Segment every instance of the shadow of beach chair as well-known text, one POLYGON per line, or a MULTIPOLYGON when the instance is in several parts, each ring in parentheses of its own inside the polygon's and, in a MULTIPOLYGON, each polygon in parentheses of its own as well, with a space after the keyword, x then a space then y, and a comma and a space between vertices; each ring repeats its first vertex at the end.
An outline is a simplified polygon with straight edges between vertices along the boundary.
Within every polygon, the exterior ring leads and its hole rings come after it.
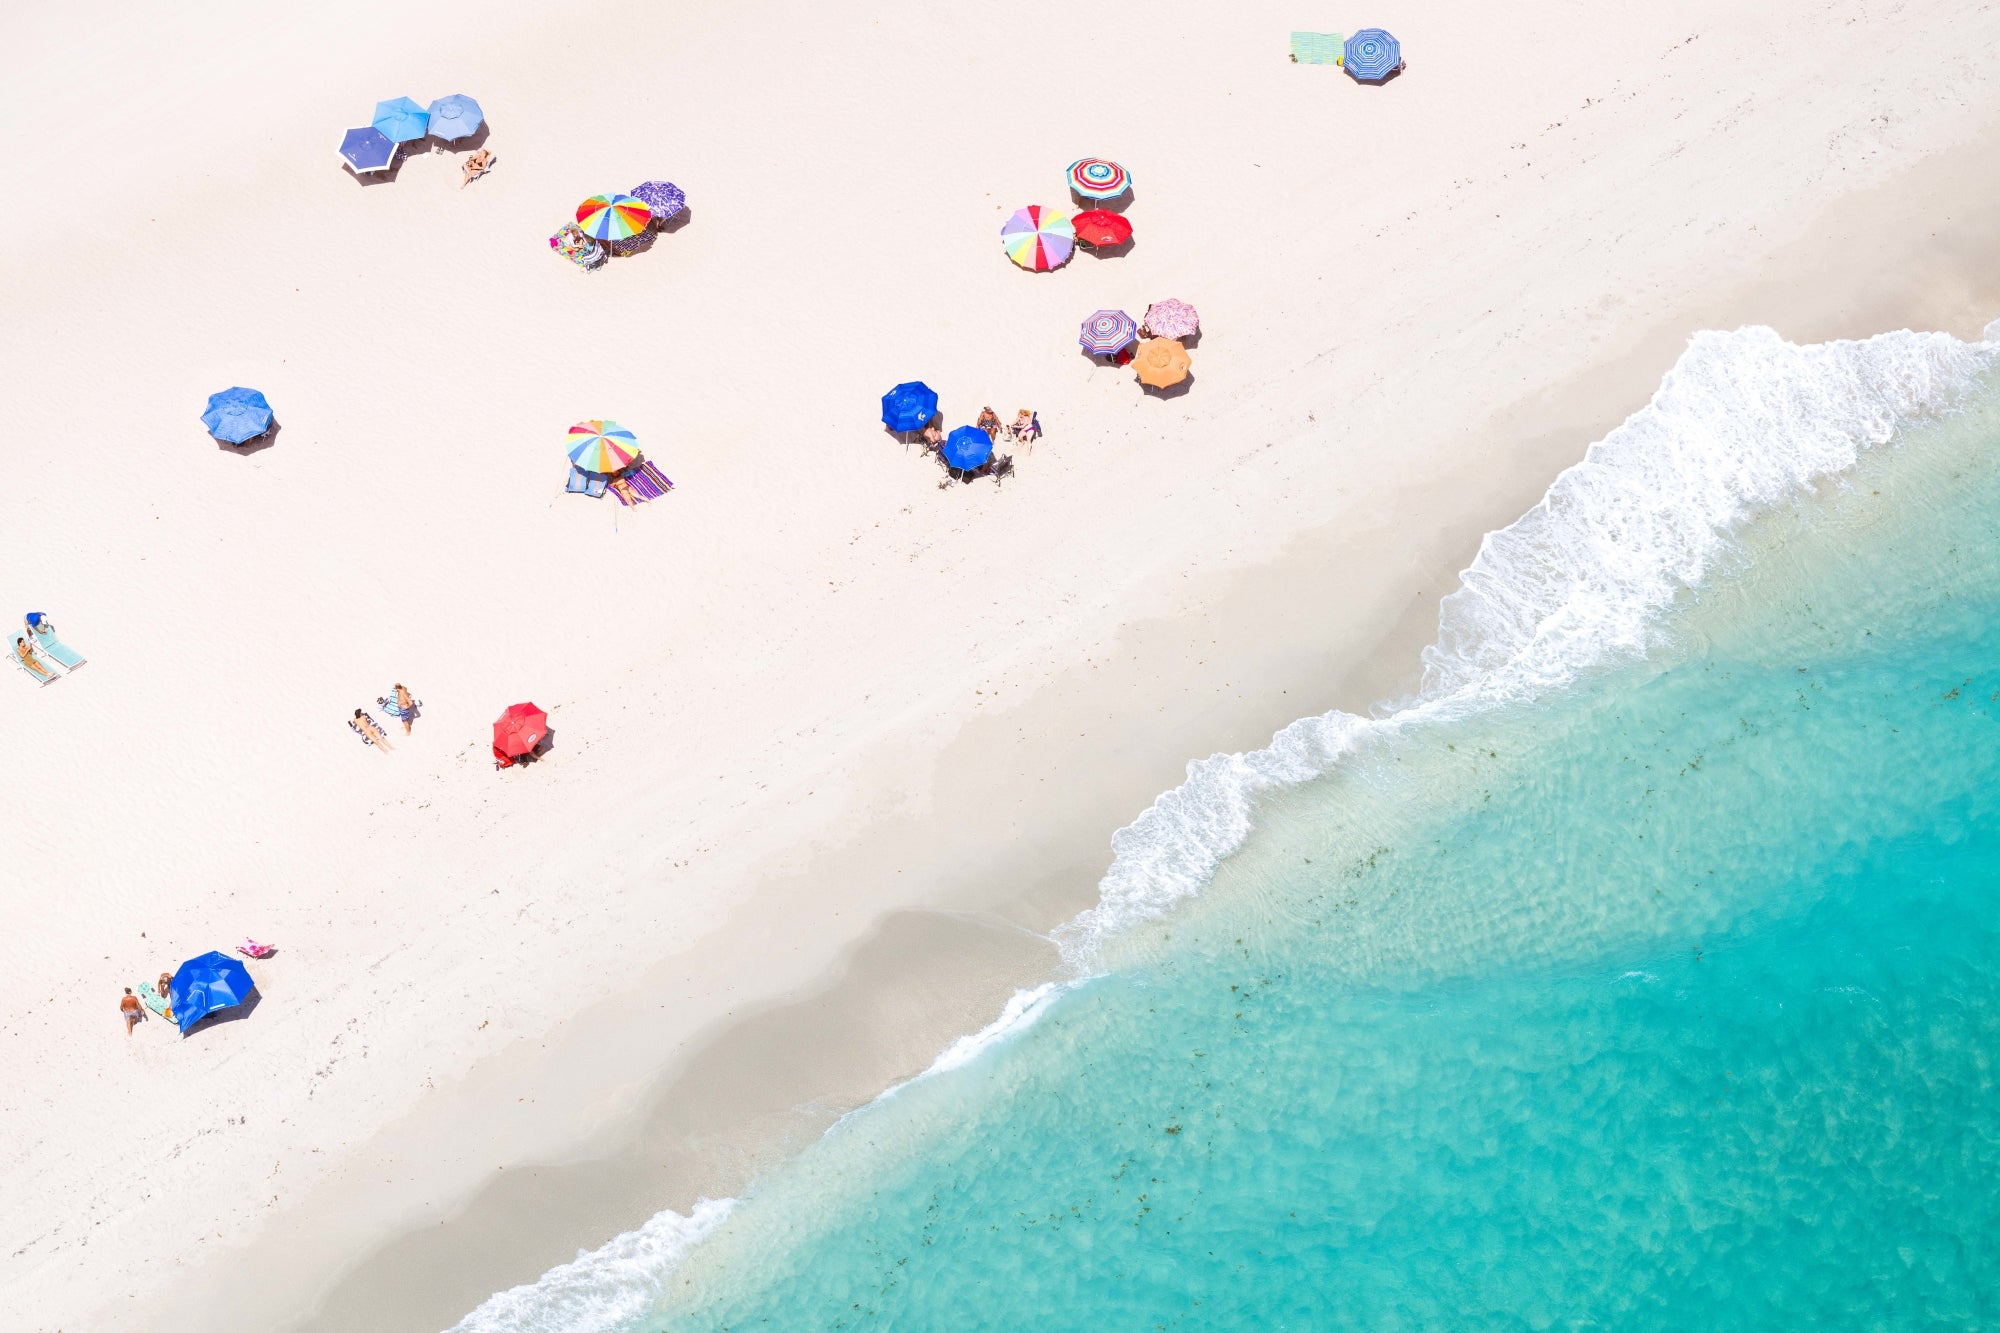
POLYGON ((36 630, 34 634, 36 651, 43 656, 52 660, 66 671, 73 671, 85 664, 87 659, 60 640, 52 629, 44 627, 36 630))

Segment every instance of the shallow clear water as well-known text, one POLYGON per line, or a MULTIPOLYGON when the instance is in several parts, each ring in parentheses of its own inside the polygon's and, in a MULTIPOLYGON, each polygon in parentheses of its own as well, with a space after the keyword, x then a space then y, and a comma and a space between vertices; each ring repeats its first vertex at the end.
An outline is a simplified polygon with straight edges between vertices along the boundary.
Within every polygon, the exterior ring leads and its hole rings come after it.
MULTIPOLYGON (((2000 1115, 1993 1064, 2000 1051, 2000 526, 2000 394, 1985 371, 1945 396, 1953 414, 1912 424, 1808 495, 1765 503, 1647 616, 1645 632, 1558 682, 1539 666, 1533 688, 1482 689, 1479 707, 1421 707, 1343 731, 1340 755, 1315 779, 1263 789, 1211 882, 1159 918, 1092 939, 1094 977, 1045 998, 1034 1021, 856 1115, 652 1271, 642 1305, 555 1326, 629 1329, 900 1328, 1980 1327, 2000 1320, 2000 1115)), ((525 1303, 499 1327, 544 1327, 525 1303)))

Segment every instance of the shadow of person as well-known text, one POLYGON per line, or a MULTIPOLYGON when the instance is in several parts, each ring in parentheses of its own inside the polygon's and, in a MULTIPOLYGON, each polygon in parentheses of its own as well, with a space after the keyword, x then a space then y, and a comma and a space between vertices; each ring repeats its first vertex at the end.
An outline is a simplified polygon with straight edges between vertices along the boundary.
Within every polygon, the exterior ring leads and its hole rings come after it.
POLYGON ((692 217, 692 207, 684 204, 672 217, 655 223, 654 230, 669 235, 676 233, 688 225, 692 217))

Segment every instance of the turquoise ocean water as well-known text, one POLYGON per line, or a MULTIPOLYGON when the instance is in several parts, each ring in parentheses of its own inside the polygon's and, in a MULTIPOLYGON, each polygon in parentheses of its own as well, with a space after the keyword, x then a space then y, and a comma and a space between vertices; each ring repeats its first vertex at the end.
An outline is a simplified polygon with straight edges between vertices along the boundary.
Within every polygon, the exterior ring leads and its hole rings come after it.
POLYGON ((1561 479, 1540 508, 1489 540, 1444 614, 1421 694, 1372 718, 1305 718, 1259 753, 1210 759, 1119 836, 1102 904, 1063 933, 1075 972, 1013 1004, 1007 1016, 735 1200, 673 1214, 475 1310, 465 1332, 557 1330, 1108 1328, 1974 1328, 2000 1324, 2000 910, 2000 346, 1909 334, 1801 349, 1748 329, 1697 338, 1652 403, 1561 479))

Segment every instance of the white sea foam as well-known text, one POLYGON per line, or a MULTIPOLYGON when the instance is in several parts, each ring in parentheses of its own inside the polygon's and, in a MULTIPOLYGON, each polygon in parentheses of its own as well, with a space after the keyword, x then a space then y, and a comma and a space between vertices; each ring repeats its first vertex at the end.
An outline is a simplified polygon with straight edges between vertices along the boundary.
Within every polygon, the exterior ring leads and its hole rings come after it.
POLYGON ((1505 529, 1488 534, 1458 590, 1441 603, 1438 639, 1423 655, 1423 687, 1407 707, 1377 719, 1336 712, 1295 721, 1260 750, 1191 762, 1186 779, 1113 837, 1114 863, 1100 883, 1100 902, 1057 933, 1069 962, 1079 972, 1095 971, 1103 943, 1198 891, 1250 833, 1258 794, 1325 775, 1370 734, 1545 695, 1588 672, 1654 647, 1672 601, 1712 572, 1741 524, 1853 465, 1863 451, 1888 441, 1902 421, 1949 410, 1976 378, 2000 361, 2000 320, 1976 343, 1908 331, 1800 347, 1761 327, 1697 334, 1650 401, 1558 478, 1537 506, 1505 529))
POLYGON ((931 1063, 919 1078, 932 1076, 965 1065, 993 1046, 1027 1029, 1044 1013, 1054 998, 1066 987, 1057 982, 1048 982, 1029 990, 1016 991, 1008 1000, 999 1016, 979 1031, 959 1037, 931 1063))

